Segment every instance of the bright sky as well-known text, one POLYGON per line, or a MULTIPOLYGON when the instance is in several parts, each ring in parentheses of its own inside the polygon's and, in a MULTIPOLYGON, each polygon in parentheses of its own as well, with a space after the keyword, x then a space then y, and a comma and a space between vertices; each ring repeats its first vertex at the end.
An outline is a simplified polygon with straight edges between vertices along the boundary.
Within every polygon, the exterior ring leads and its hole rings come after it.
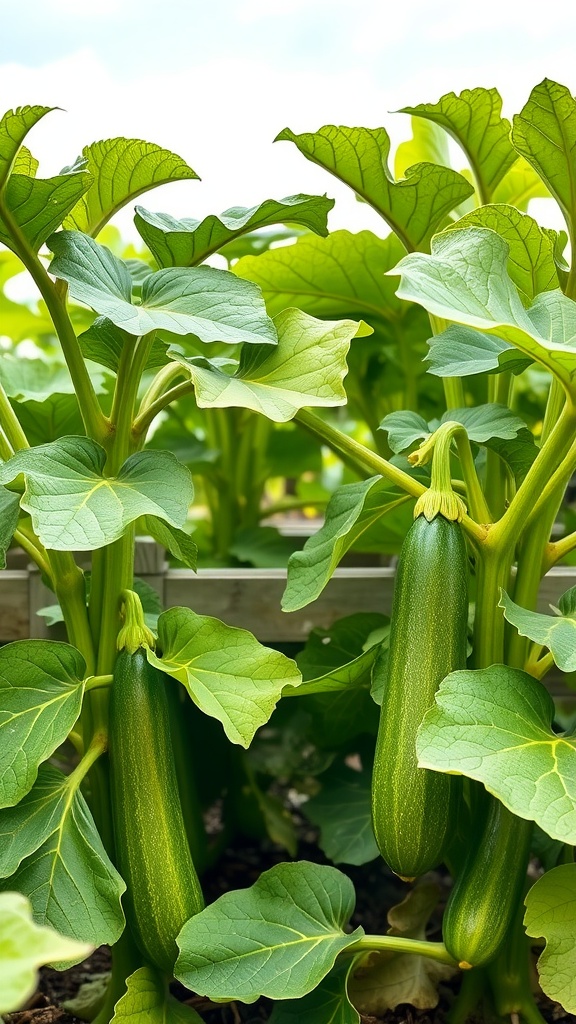
POLYGON ((573 0, 557 0, 547 7, 532 0, 486 0, 474 5, 457 0, 247 0, 22 0, 4 5, 0 43, 0 102, 3 110, 25 103, 55 104, 67 110, 51 114, 35 128, 27 141, 41 160, 41 173, 51 174, 72 161, 85 143, 118 134, 163 144, 187 159, 203 181, 174 184, 152 194, 144 202, 152 209, 195 217, 300 192, 326 192, 338 200, 330 227, 374 228, 382 233, 381 221, 327 174, 306 161, 289 142, 272 145, 273 138, 285 125, 298 132, 313 131, 325 123, 386 127, 396 142, 409 134, 409 118, 389 113, 401 106, 437 100, 444 92, 482 85, 499 87, 509 116, 521 107, 533 85, 547 75, 576 90, 574 55, 576 7, 573 0))

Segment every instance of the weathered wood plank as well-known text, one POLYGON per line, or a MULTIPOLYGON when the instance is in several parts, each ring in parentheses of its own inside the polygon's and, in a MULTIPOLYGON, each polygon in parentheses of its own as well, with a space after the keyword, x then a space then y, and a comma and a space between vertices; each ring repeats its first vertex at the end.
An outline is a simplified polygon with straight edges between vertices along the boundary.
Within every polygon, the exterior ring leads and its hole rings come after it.
POLYGON ((30 610, 29 591, 29 573, 25 570, 4 570, 0 575, 0 642, 4 643, 29 637, 30 610))

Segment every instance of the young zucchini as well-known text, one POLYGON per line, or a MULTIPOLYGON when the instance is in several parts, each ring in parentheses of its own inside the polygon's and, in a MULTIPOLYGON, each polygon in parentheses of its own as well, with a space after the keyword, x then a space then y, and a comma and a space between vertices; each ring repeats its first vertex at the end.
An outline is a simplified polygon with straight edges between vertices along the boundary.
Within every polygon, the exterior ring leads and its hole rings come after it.
POLYGON ((176 938, 184 923, 203 908, 203 897, 187 840, 180 802, 169 725, 169 714, 163 674, 148 663, 145 651, 141 647, 133 653, 123 650, 118 654, 111 691, 109 736, 112 808, 117 864, 128 888, 124 900, 127 920, 137 944, 148 961, 171 976, 177 953, 176 938))
POLYGON ((462 530, 458 524, 438 515, 431 521, 420 515, 412 524, 402 547, 396 579, 391 625, 386 687, 382 704, 373 773, 372 798, 373 827, 380 852, 393 871, 405 879, 413 879, 440 863, 451 837, 458 787, 455 778, 417 767, 416 734, 425 714, 433 704, 436 691, 443 678, 453 670, 465 668, 467 639, 467 554, 462 530))
POLYGON ((522 898, 528 864, 533 824, 512 814, 500 801, 491 796, 482 833, 470 847, 469 853, 457 877, 444 914, 443 925, 443 940, 449 952, 463 967, 483 966, 493 960, 501 948, 522 898))

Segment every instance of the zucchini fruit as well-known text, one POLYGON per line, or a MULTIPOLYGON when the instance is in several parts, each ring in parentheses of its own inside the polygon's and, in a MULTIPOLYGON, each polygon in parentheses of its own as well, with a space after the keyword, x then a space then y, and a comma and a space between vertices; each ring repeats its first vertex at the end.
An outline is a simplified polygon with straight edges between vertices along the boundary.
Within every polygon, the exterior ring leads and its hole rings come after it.
POLYGON ((462 869, 458 874, 444 913, 443 924, 443 940, 448 951, 462 967, 480 967, 493 960, 501 949, 522 899, 529 859, 533 822, 518 818, 495 798, 491 797, 482 833, 470 847, 462 869))
POLYGON ((124 901, 127 920, 139 949, 150 963, 171 976, 178 952, 176 938, 184 923, 204 907, 202 892, 187 840, 181 808, 169 726, 169 713, 163 673, 148 663, 145 650, 139 647, 133 654, 123 649, 117 658, 111 690, 109 736, 112 812, 117 865, 127 885, 124 901))
POLYGON ((433 704, 436 691, 443 678, 452 671, 466 667, 468 602, 467 589, 468 562, 464 537, 460 525, 439 515, 430 521, 420 515, 413 523, 402 546, 394 593, 386 683, 377 738, 372 787, 372 812, 374 833, 382 856, 395 873, 409 881, 441 863, 453 830, 460 782, 450 776, 417 767, 416 734, 425 714, 433 704))

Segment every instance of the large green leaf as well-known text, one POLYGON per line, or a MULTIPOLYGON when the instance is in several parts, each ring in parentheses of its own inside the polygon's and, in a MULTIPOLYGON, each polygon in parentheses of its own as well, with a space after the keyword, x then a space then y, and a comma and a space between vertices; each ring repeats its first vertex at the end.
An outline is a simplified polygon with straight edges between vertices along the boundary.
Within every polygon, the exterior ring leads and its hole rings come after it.
POLYGON ((361 318, 375 328, 384 327, 390 320, 401 321, 406 306, 395 296, 396 283, 383 275, 393 268, 404 253, 403 246, 393 233, 382 241, 368 230, 355 234, 345 230, 332 232, 326 239, 308 236, 298 239, 294 245, 273 249, 257 257, 245 256, 232 269, 236 275, 255 282, 262 290, 269 313, 273 315, 290 306, 296 306, 312 315, 327 319, 346 317, 361 318))
POLYGON ((373 832, 371 814, 371 771, 356 771, 341 763, 320 777, 322 790, 303 806, 304 814, 321 829, 319 844, 324 853, 335 863, 362 865, 371 861, 380 855, 373 832))
POLYGON ((348 962, 338 963, 311 993, 299 999, 282 1000, 275 1002, 270 1019, 270 1024, 360 1024, 360 1016, 348 997, 347 986, 349 977, 354 965, 354 960, 348 962))
POLYGON ((177 942, 181 951, 175 967, 176 978, 200 994, 215 999, 238 999, 251 1004, 262 994, 275 999, 291 999, 301 997, 312 991, 331 969, 339 953, 356 942, 364 933, 360 927, 350 934, 344 931, 354 908, 354 889, 349 879, 333 868, 302 861, 298 863, 282 863, 263 873, 251 888, 227 893, 184 925, 177 942))
POLYGON ((181 527, 185 522, 193 496, 193 488, 190 473, 170 452, 152 451, 137 453, 127 459, 115 478, 102 475, 107 454, 95 441, 84 437, 66 437, 52 443, 20 451, 0 468, 0 482, 9 483, 23 472, 27 486, 21 501, 22 507, 31 514, 34 530, 47 548, 58 550, 89 550, 106 545, 121 537, 127 527, 141 516, 150 515, 159 517, 175 527, 181 527))
POLYGON ((19 495, 12 492, 3 487, 0 487, 0 569, 6 568, 6 555, 18 523, 20 503, 19 502, 19 495))
POLYGON ((158 623, 160 658, 148 651, 148 660, 184 685, 192 699, 203 712, 220 720, 230 741, 248 747, 258 727, 268 722, 285 686, 297 684, 302 680, 294 662, 280 653, 263 646, 246 630, 231 627, 215 618, 198 615, 188 608, 171 608, 160 616, 158 623))
POLYGON ((535 169, 559 204, 566 220, 571 238, 574 239, 576 230, 576 101, 566 87, 548 79, 544 80, 533 89, 525 106, 513 120, 512 141, 515 148, 535 169))
POLYGON ((309 196, 300 194, 280 200, 267 200, 253 208, 232 207, 219 215, 210 215, 202 220, 186 219, 178 220, 167 214, 150 212, 141 207, 136 207, 135 225, 160 267, 177 266, 181 267, 196 266, 223 247, 242 235, 260 228, 283 223, 295 223, 323 236, 327 235, 327 216, 335 202, 325 196, 309 196))
POLYGON ((510 810, 520 817, 536 821, 550 837, 576 844, 576 737, 558 735, 551 727, 554 711, 552 699, 542 684, 525 672, 501 665, 480 670, 453 672, 443 680, 436 696, 436 705, 427 713, 419 730, 417 749, 420 766, 443 772, 462 774, 481 782, 510 810))
POLYGON ((155 516, 143 516, 140 524, 142 531, 153 537, 156 542, 164 546, 171 555, 195 571, 196 569, 198 549, 190 535, 155 516))
POLYGON ((524 921, 527 933, 534 938, 544 937, 546 945, 538 961, 539 980, 543 990, 551 999, 559 1002, 568 1013, 576 1014, 576 865, 572 863, 558 866, 547 872, 532 886, 526 897, 526 912, 524 921))
POLYGON ((24 139, 32 127, 44 116, 54 108, 36 105, 36 106, 27 105, 5 112, 0 121, 0 193, 4 187, 9 177, 24 139))
MULTIPOLYGON (((443 414, 439 423, 454 421, 463 425, 470 440, 478 444, 485 444, 493 438, 509 440, 517 437, 520 432, 526 430, 526 423, 506 406, 490 403, 469 408, 451 409, 443 414)), ((431 435, 438 425, 438 421, 427 424, 423 417, 409 410, 389 413, 379 426, 388 433, 388 443, 393 452, 400 453, 412 446, 416 441, 425 439, 431 435)))
POLYGON ((238 407, 251 409, 276 422, 288 422, 302 407, 331 407, 345 404, 346 398, 343 381, 347 371, 346 357, 352 338, 357 334, 358 324, 350 320, 331 322, 316 319, 298 309, 290 309, 277 314, 274 321, 278 336, 278 346, 247 346, 243 348, 237 370, 232 376, 216 362, 201 358, 175 357, 188 368, 195 387, 196 402, 200 408, 223 408, 238 407))
POLYGON ((36 778, 39 765, 48 758, 65 739, 78 717, 81 707, 84 687, 85 663, 80 653, 68 644, 39 640, 14 641, 0 649, 0 808, 14 805, 30 790, 36 778))
POLYGON ((549 230, 542 229, 533 218, 506 204, 484 206, 465 215, 457 223, 457 229, 473 226, 488 228, 494 231, 508 242, 509 254, 507 269, 510 278, 517 288, 525 305, 530 305, 539 293, 559 288, 558 274, 554 257, 555 242, 554 233, 549 230))
MULTIPOLYGON (((53 395, 75 394, 74 386, 67 366, 55 360, 35 359, 24 358, 5 353, 0 361, 0 380, 8 396, 20 402, 25 401, 41 402, 53 395)), ((103 371, 91 372, 91 380, 97 393, 103 393, 105 377, 103 371)))
POLYGON ((73 794, 69 779, 51 765, 47 763, 40 765, 37 779, 29 792, 14 806, 0 810, 0 878, 10 878, 24 859, 37 850, 59 827, 69 810, 67 806, 73 794))
POLYGON ((169 993, 164 976, 149 965, 139 969, 127 978, 127 991, 116 1004, 112 1022, 121 1021, 131 1024, 202 1024, 202 1019, 193 1008, 178 1001, 169 993))
POLYGON ((65 962, 70 961, 75 963, 87 957, 92 950, 92 946, 63 937, 50 928, 38 926, 32 919, 30 905, 27 899, 19 893, 13 892, 0 893, 0 1013, 4 1014, 18 1009, 33 995, 37 984, 37 968, 53 961, 65 962))
POLYGON ((557 290, 540 293, 530 308, 525 309, 507 270, 509 247, 506 241, 490 229, 473 227, 447 231, 433 239, 432 255, 413 253, 404 258, 392 272, 401 275, 401 283, 397 293, 400 297, 420 303, 434 315, 494 334, 549 369, 571 392, 574 388, 573 378, 576 374, 576 304, 557 290))
POLYGON ((575 606, 576 586, 563 596, 559 604, 559 611, 565 614, 549 615, 526 609, 515 603, 506 592, 502 591, 499 607, 503 608, 505 617, 517 630, 519 634, 550 650, 557 666, 564 672, 572 672, 576 670, 576 627, 575 606))
POLYGON ((287 584, 282 601, 283 611, 295 611, 316 599, 325 587, 343 556, 357 539, 373 524, 390 510, 410 499, 390 489, 389 483, 378 476, 360 482, 343 485, 334 492, 327 507, 325 521, 320 530, 308 539, 302 551, 295 552, 289 560, 287 584))
POLYGON ((458 96, 453 92, 443 95, 438 102, 402 108, 401 112, 427 119, 442 127, 463 149, 474 175, 482 203, 489 202, 497 185, 518 157, 510 142, 510 123, 501 116, 502 101, 497 89, 478 88, 463 90, 458 96))
POLYGON ((354 190, 366 202, 382 215, 407 250, 427 250, 432 236, 443 223, 449 213, 473 192, 473 188, 461 175, 448 168, 429 163, 420 163, 408 169, 404 179, 394 182, 388 169, 390 139, 384 128, 371 129, 326 125, 316 133, 294 134, 288 127, 278 135, 276 141, 283 140, 292 141, 307 158, 323 167, 354 190))
POLYGON ((71 296, 84 303, 128 333, 140 336, 157 329, 162 329, 178 335, 192 334, 204 341, 275 343, 276 339, 272 323, 266 314, 259 290, 251 283, 242 281, 228 272, 209 267, 195 268, 170 268, 148 275, 142 286, 138 305, 131 304, 132 282, 127 266, 107 248, 98 244, 88 235, 74 231, 60 231, 50 237, 50 247, 55 254, 50 269, 53 275, 68 282, 71 296))
POLYGON ((188 179, 198 179, 198 175, 177 155, 152 143, 120 137, 96 142, 83 148, 80 160, 92 176, 93 183, 85 195, 74 207, 65 221, 65 226, 96 236, 112 216, 126 204, 144 192, 166 183, 188 179))
POLYGON ((454 323, 444 331, 429 339, 429 353, 425 358, 429 365, 428 372, 439 377, 459 377, 477 374, 510 371, 515 374, 521 373, 531 362, 531 358, 523 355, 514 346, 491 334, 483 334, 479 331, 454 323))
MULTIPOLYGON (((381 1017, 389 1010, 393 1010, 401 1004, 409 1004, 419 1009, 433 1009, 439 1003, 438 982, 448 979, 455 973, 455 969, 426 957, 404 953, 396 954, 387 951, 373 954, 362 963, 350 979, 349 986, 351 997, 362 1014, 381 1017)), ((429 879, 417 881, 415 886, 400 903, 390 909, 387 915, 389 925, 388 934, 406 939, 425 940, 428 921, 438 903, 440 892, 438 885, 429 879)))
POLYGON ((27 147, 22 145, 17 154, 12 167, 13 173, 25 175, 31 177, 35 177, 39 166, 39 161, 35 158, 27 147))
MULTIPOLYGON (((60 175, 47 179, 33 178, 19 174, 13 174, 8 181, 3 198, 3 203, 31 247, 37 251, 61 224, 68 213, 90 186, 91 178, 87 173, 79 171, 60 175)), ((0 211, 0 241, 10 248, 15 248, 11 230, 4 222, 0 211)))
MULTIPOLYGON (((124 917, 121 905, 121 897, 126 887, 106 853, 86 802, 80 791, 71 788, 52 819, 53 831, 20 865, 15 874, 2 884, 2 888, 19 890, 30 899, 35 919, 42 924, 48 924, 64 934, 96 946, 106 943, 111 945, 118 939, 124 928, 124 917)), ((53 768, 53 785, 56 790, 56 772, 53 768)), ((65 778, 61 775, 61 786, 65 785, 65 778)), ((47 781, 47 773, 42 781, 47 781)))

